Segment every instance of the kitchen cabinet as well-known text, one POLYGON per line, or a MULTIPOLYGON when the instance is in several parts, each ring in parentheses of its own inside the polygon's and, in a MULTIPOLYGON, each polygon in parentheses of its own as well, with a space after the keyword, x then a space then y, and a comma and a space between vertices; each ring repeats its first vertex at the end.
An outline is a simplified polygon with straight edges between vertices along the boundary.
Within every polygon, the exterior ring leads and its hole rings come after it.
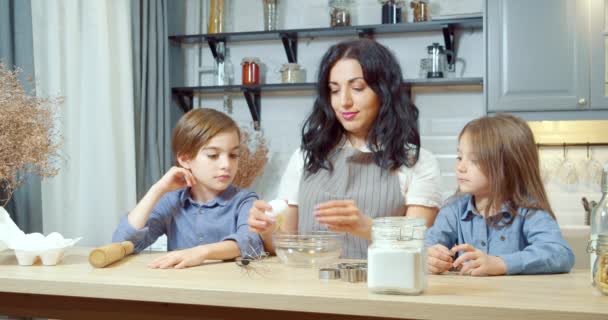
POLYGON ((605 88, 606 19, 605 0, 494 0, 486 2, 487 26, 486 38, 487 54, 486 85, 487 108, 489 112, 585 110, 608 109, 605 88))
POLYGON ((591 32, 590 36, 591 42, 591 97, 590 101, 592 108, 599 108, 608 109, 608 19, 608 0, 592 0, 590 12, 590 26, 591 32))

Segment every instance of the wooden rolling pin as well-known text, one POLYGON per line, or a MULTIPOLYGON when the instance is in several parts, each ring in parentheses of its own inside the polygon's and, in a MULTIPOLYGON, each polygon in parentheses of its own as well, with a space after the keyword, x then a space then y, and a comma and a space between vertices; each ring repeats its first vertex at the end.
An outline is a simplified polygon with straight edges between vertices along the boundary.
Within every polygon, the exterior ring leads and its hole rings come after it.
POLYGON ((128 241, 126 241, 119 243, 114 243, 97 248, 91 251, 89 258, 89 262, 93 267, 100 268, 106 267, 106 266, 118 261, 131 254, 134 250, 134 246, 132 242, 128 241))

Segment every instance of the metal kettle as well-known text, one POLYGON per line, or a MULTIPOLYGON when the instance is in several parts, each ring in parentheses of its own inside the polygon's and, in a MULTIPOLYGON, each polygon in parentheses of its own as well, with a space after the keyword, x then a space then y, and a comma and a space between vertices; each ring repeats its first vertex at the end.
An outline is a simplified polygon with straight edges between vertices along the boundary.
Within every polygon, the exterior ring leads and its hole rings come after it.
POLYGON ((447 64, 446 51, 443 46, 439 45, 439 43, 434 43, 427 47, 428 57, 431 63, 427 72, 427 78, 443 78, 447 69, 447 64))

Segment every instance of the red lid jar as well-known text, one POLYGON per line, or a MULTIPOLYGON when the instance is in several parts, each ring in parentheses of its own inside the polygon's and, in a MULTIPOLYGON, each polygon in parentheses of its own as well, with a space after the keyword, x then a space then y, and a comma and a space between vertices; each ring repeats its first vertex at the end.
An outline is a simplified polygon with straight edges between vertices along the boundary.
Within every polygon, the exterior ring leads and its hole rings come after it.
POLYGON ((250 57, 244 57, 241 64, 242 66, 242 85, 260 85, 260 61, 258 58, 250 57))

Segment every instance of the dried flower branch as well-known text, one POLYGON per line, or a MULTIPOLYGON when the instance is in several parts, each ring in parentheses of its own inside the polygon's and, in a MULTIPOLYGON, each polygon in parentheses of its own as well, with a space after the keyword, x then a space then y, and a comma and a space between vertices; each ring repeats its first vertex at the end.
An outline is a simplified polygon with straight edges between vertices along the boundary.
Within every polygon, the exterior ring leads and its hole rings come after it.
POLYGON ((251 134, 245 130, 241 128, 241 147, 238 171, 233 183, 235 185, 242 188, 246 188, 252 185, 255 179, 263 173, 266 164, 268 160, 268 150, 265 139, 261 133, 256 133, 254 138, 252 138, 251 134), (255 144, 255 152, 251 151, 252 144, 255 144))
POLYGON ((18 79, 19 74, 23 71, 19 69, 12 71, 0 62, 0 206, 4 206, 10 199, 14 190, 23 182, 23 177, 27 174, 34 174, 43 177, 55 176, 58 172, 59 149, 62 142, 60 132, 55 128, 58 106, 61 102, 61 98, 38 98, 34 94, 28 95, 18 79))

